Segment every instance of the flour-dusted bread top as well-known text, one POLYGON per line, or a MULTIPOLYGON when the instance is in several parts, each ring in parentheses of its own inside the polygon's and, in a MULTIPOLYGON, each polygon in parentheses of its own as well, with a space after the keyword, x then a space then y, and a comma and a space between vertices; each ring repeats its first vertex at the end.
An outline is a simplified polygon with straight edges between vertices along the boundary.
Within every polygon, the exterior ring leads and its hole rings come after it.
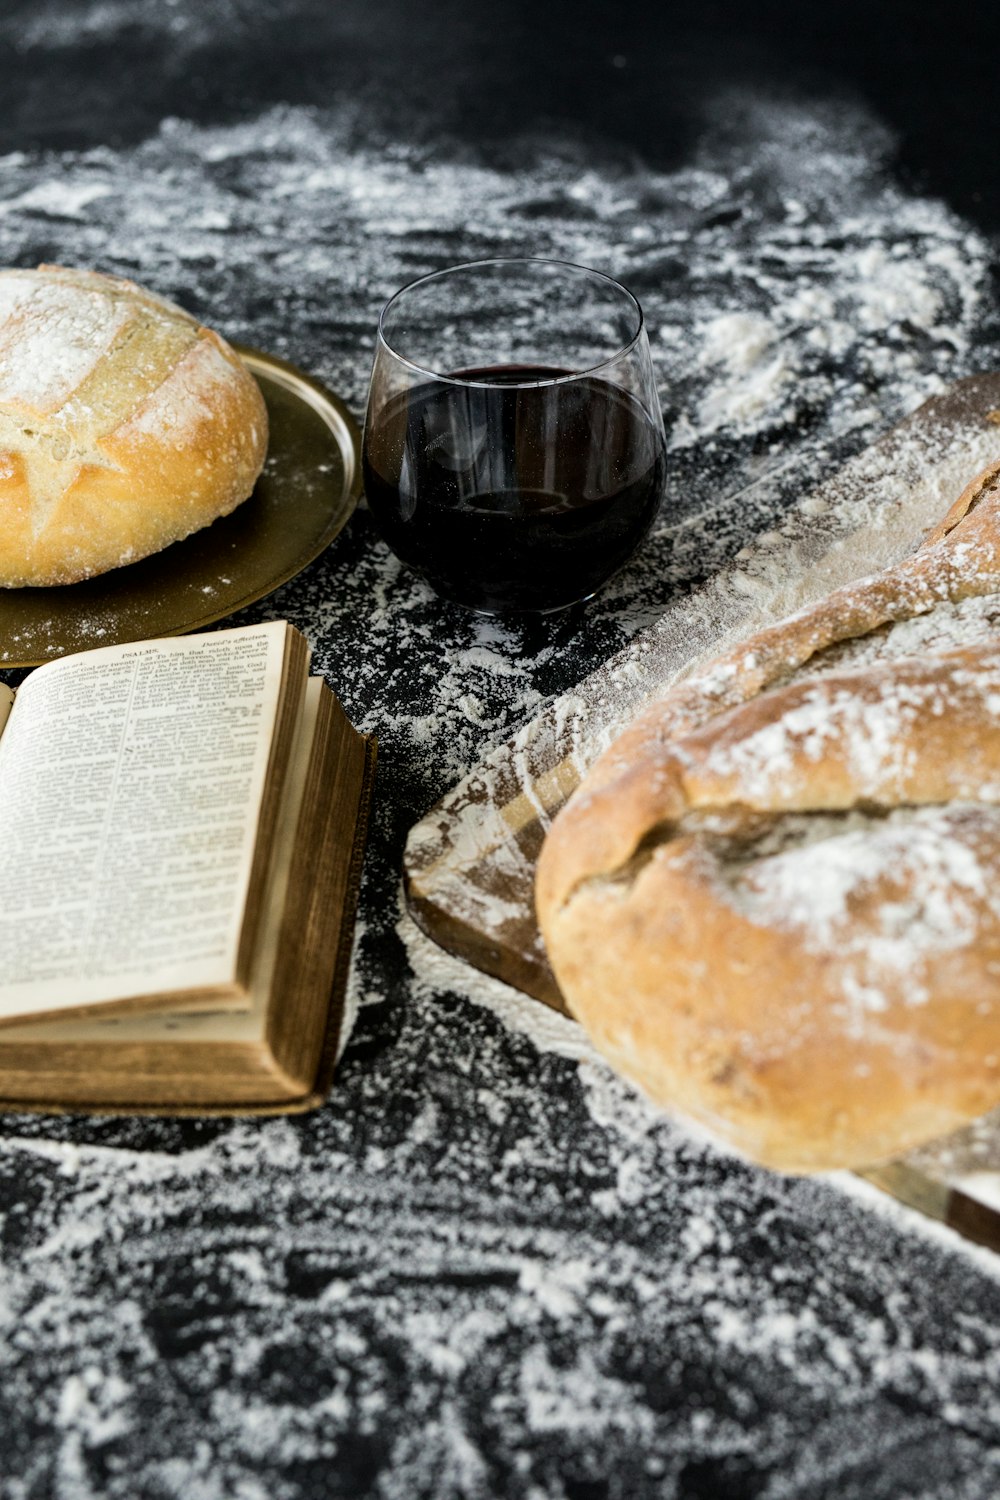
POLYGON ((569 1005, 610 1060, 661 1103, 692 1115, 747 1155, 781 1169, 808 1170, 874 1162, 949 1131, 1000 1104, 1000 470, 999 465, 976 480, 920 550, 885 572, 843 589, 735 647, 671 690, 636 721, 598 762, 552 827, 537 872, 539 916, 552 964, 569 1005))
POLYGON ((0 586, 68 584, 144 557, 226 515, 250 495, 267 451, 267 415, 258 386, 230 345, 179 308, 128 281, 88 271, 43 266, 36 271, 0 271, 0 586))

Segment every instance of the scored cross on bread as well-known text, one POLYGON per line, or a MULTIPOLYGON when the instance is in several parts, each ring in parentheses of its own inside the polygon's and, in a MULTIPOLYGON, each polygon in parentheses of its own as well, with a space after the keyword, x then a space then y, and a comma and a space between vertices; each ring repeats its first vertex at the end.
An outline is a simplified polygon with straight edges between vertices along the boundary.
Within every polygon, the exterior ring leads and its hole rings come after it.
POLYGON ((787 1170, 864 1165, 949 1131, 1000 1103, 1000 468, 999 464, 978 477, 916 553, 872 578, 850 585, 722 654, 643 713, 599 761, 553 825, 538 865, 538 912, 549 955, 568 1004, 612 1062, 662 1103, 694 1116, 751 1157, 787 1170))
POLYGON ((250 495, 267 451, 267 416, 260 390, 230 345, 182 310, 126 280, 87 271, 42 266, 36 271, 0 271, 0 586, 70 583, 141 558, 225 515, 250 495))

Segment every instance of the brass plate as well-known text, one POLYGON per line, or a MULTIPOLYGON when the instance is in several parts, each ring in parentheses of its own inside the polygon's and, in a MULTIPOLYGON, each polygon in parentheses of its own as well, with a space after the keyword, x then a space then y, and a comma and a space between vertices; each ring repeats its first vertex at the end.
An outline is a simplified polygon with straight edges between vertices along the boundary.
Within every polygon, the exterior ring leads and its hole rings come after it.
POLYGON ((251 497, 230 515, 144 560, 71 586, 0 590, 0 668, 34 666, 72 652, 129 641, 181 634, 208 626, 276 590, 320 554, 344 526, 358 502, 361 486, 359 429, 342 401, 294 366, 254 349, 237 350, 263 389, 270 425, 268 459, 251 497))

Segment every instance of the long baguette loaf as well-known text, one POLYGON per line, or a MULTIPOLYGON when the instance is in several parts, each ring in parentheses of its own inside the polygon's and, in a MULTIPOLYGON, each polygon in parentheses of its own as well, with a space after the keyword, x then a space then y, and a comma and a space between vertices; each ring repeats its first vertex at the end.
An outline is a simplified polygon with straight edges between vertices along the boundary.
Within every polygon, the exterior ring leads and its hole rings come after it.
POLYGON ((0 271, 0 587, 70 583, 147 556, 229 512, 250 495, 265 458, 268 418, 258 386, 230 346, 180 309, 129 282, 91 272, 43 266, 36 271, 0 271))
POLYGON ((753 1159, 793 1172, 875 1162, 956 1127, 1000 1103, 1000 469, 999 464, 974 481, 919 551, 879 575, 839 591, 735 647, 677 686, 638 719, 598 762, 550 831, 538 866, 539 921, 556 975, 571 1008, 609 1059, 658 1101, 697 1119, 753 1159))

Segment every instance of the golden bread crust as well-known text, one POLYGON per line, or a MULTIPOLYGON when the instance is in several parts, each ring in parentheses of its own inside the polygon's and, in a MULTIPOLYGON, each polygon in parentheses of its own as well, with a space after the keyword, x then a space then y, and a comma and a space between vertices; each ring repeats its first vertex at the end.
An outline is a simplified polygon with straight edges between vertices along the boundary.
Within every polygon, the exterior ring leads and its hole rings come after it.
POLYGON ((147 556, 226 515, 249 496, 263 464, 267 445, 267 415, 260 389, 230 345, 181 310, 129 282, 91 272, 43 266, 36 271, 0 271, 0 587, 69 584, 147 556))
POLYGON ((1000 464, 975 480, 917 553, 881 574, 843 589, 722 654, 647 710, 602 757, 553 825, 540 858, 537 886, 539 920, 556 976, 572 1010, 611 1061, 661 1103, 689 1113, 756 1160, 791 1171, 865 1164, 900 1152, 1000 1105, 1000 640, 838 670, 837 647, 932 611, 1000 592, 1000 464))

